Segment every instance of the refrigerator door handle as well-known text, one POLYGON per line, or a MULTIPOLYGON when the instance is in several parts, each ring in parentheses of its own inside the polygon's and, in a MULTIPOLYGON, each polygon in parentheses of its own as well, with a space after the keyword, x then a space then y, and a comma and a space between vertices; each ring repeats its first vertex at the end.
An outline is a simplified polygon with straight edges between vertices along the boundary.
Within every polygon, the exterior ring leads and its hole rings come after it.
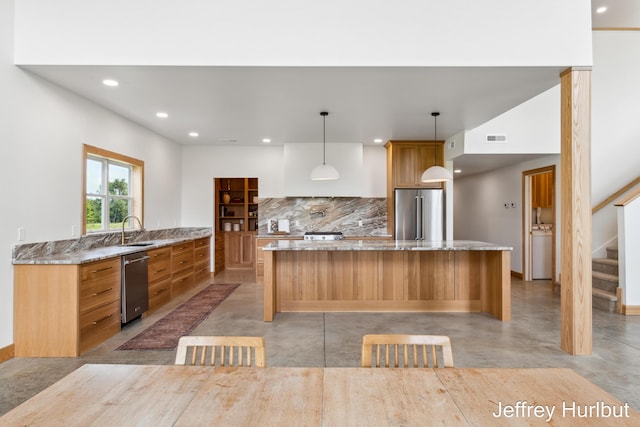
POLYGON ((422 220, 421 218, 422 214, 421 210, 422 206, 422 198, 421 196, 417 196, 415 197, 416 201, 416 231, 415 240, 420 240, 422 237, 422 220))

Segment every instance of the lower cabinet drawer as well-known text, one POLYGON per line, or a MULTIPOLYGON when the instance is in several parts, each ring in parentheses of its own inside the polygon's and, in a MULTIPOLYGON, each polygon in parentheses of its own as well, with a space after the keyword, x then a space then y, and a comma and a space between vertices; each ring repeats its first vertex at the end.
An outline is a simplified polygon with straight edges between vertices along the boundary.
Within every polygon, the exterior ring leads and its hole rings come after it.
POLYGON ((175 277, 173 278, 171 286, 171 293, 172 297, 178 295, 191 288, 194 283, 194 279, 193 274, 190 270, 187 273, 181 276, 175 277))
POLYGON ((194 283, 198 283, 201 281, 210 277, 210 266, 208 262, 204 262, 206 263, 202 263, 195 265, 194 266, 194 283))
POLYGON ((159 280, 170 277, 171 275, 171 262, 170 258, 166 258, 166 259, 158 261, 154 261, 153 263, 149 263, 148 268, 148 278, 149 282, 153 282, 159 280))
POLYGON ((80 298, 79 305, 80 317, 94 310, 98 307, 102 306, 110 302, 119 300, 121 292, 120 285, 120 277, 118 276, 114 280, 108 281, 104 280, 98 281, 90 281, 80 284, 80 298))
POLYGON ((171 297, 171 278, 166 278, 168 279, 158 281, 149 285, 148 291, 149 307, 149 311, 153 310, 157 308, 170 301, 171 297))
POLYGON ((85 314, 80 317, 80 354, 99 344, 119 332, 121 328, 120 308, 120 301, 118 300, 99 307, 85 314))

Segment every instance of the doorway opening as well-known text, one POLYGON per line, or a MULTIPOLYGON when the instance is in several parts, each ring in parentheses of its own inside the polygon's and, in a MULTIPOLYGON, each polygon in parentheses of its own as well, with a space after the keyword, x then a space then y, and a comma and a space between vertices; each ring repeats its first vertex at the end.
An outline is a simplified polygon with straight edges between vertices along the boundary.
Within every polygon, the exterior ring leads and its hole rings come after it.
POLYGON ((543 279, 551 280, 553 290, 556 278, 556 182, 555 165, 548 166, 523 172, 523 199, 522 203, 523 209, 523 246, 522 250, 523 258, 523 280, 528 281, 543 279))

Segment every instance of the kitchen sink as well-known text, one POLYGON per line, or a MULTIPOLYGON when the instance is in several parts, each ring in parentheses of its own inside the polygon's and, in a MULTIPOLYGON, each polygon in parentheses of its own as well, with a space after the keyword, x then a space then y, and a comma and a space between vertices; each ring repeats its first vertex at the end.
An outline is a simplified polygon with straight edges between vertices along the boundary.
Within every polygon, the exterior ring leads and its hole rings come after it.
POLYGON ((130 242, 132 243, 128 243, 120 245, 120 246, 129 247, 143 247, 150 246, 154 244, 154 242, 130 242))

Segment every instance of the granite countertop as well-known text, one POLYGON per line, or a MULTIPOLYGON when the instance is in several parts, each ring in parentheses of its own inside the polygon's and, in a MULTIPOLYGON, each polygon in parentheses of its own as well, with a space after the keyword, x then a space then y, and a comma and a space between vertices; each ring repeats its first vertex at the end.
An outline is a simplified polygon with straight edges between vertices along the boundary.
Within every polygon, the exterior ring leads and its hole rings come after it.
MULTIPOLYGON (((304 233, 294 233, 286 234, 274 233, 268 234, 259 234, 255 237, 262 239, 268 239, 266 238, 275 239, 304 239, 304 233)), ((388 239, 393 236, 389 234, 379 235, 369 235, 363 236, 349 235, 345 235, 343 239, 351 239, 349 240, 358 239, 388 239)))
POLYGON ((266 251, 289 251, 293 250, 326 251, 374 250, 408 250, 431 251, 449 250, 456 251, 469 251, 473 250, 482 251, 510 251, 514 248, 484 242, 459 240, 434 242, 428 241, 402 240, 348 240, 326 241, 284 240, 279 239, 270 243, 262 248, 266 251))
POLYGON ((71 265, 83 264, 133 253, 155 249, 176 244, 181 242, 194 240, 205 237, 210 237, 211 234, 185 236, 130 243, 124 246, 120 245, 115 245, 100 247, 89 249, 43 255, 39 255, 17 259, 13 259, 13 264, 27 265, 31 264, 46 265, 46 264, 71 265), (144 243, 144 246, 136 246, 135 243, 144 243))

